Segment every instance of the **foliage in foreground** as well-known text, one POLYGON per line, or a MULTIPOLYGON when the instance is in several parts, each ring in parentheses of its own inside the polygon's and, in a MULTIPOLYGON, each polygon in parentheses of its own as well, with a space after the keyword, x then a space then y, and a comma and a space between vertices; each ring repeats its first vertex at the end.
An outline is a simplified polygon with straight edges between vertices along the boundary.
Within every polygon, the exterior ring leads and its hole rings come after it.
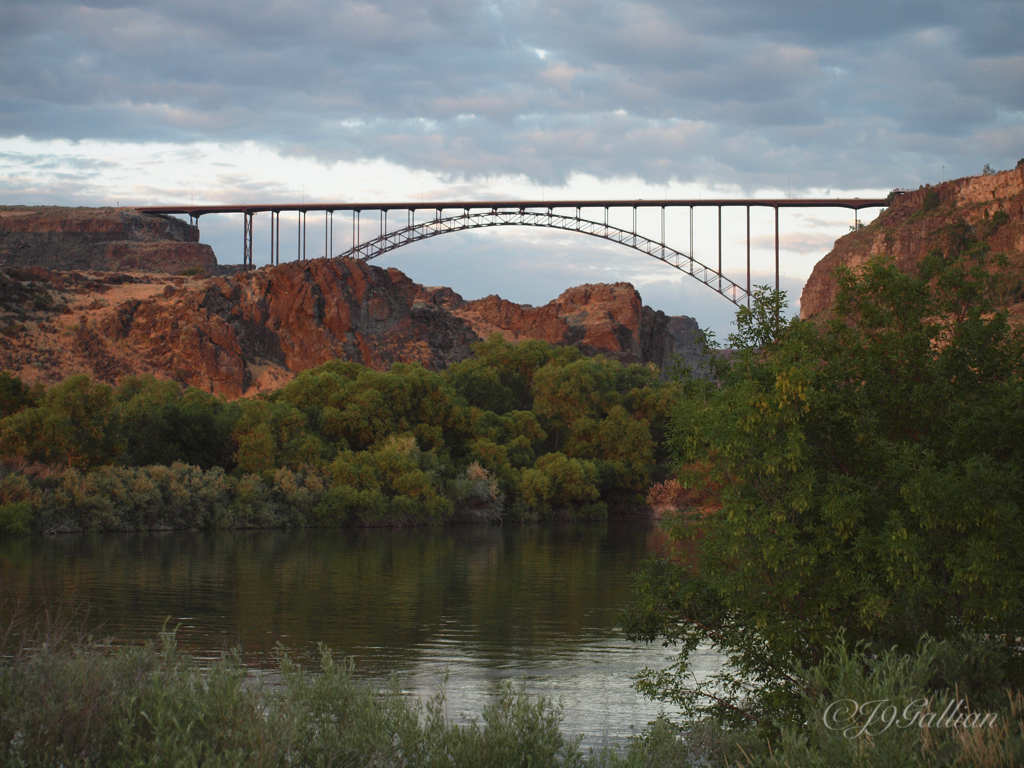
POLYGON ((971 766, 1008 768, 1024 762, 1024 695, 987 686, 1002 661, 989 644, 925 640, 910 654, 850 649, 843 640, 828 645, 821 664, 794 672, 801 681, 800 722, 786 724, 770 743, 750 728, 729 728, 708 719, 683 730, 663 717, 624 744, 582 753, 579 737, 561 733, 561 706, 506 683, 480 717, 462 726, 447 719, 443 682, 435 696, 421 704, 403 695, 396 680, 384 691, 356 679, 351 661, 339 662, 323 647, 318 671, 303 670, 282 652, 268 682, 245 671, 234 652, 203 670, 176 649, 174 633, 162 634, 160 644, 118 648, 74 635, 58 616, 38 633, 8 623, 0 628, 0 763, 19 766, 291 766, 422 766, 429 768, 588 766, 611 768, 685 768, 692 765, 774 768, 875 768, 879 766, 971 766), (948 687, 949 680, 971 677, 982 687, 971 690, 948 687))
POLYGON ((780 732, 769 742, 749 728, 727 729, 707 720, 688 730, 692 747, 702 751, 708 765, 729 765, 737 768, 877 768, 896 765, 902 768, 929 768, 941 766, 983 768, 1010 768, 1024 763, 1024 693, 1000 688, 994 679, 1002 661, 991 646, 983 642, 939 642, 926 637, 911 654, 891 649, 876 654, 863 647, 852 649, 841 639, 826 646, 823 661, 811 669, 795 671, 802 688, 799 704, 800 721, 783 725, 780 732), (948 686, 948 681, 969 679, 982 685, 973 690, 948 686))
POLYGON ((871 261, 857 273, 841 272, 834 319, 827 325, 778 319, 784 298, 764 288, 751 310, 741 310, 731 342, 735 352, 718 370, 721 387, 692 381, 672 421, 671 446, 682 469, 681 482, 705 495, 699 513, 684 513, 674 522, 673 535, 689 544, 692 557, 654 562, 639 581, 639 600, 627 624, 633 637, 677 643, 682 651, 675 667, 642 673, 637 686, 651 696, 674 702, 690 717, 706 716, 733 727, 799 725, 804 717, 800 702, 807 683, 795 672, 824 662, 829 644, 841 632, 850 643, 911 654, 924 635, 941 640, 986 637, 1003 660, 992 688, 1021 687, 1024 622, 1024 344, 1021 335, 993 305, 999 274, 982 245, 954 226, 946 253, 932 253, 918 276, 902 274, 890 260, 871 261), (710 645, 729 660, 722 673, 700 684, 690 676, 689 654, 710 645))
POLYGON ((585 756, 579 748, 579 738, 561 734, 561 707, 543 698, 534 699, 508 683, 482 713, 482 720, 460 725, 447 720, 444 688, 423 706, 403 695, 396 682, 382 692, 354 678, 352 662, 337 663, 324 647, 318 672, 304 671, 283 653, 272 685, 246 674, 233 653, 203 671, 176 650, 174 634, 165 634, 160 646, 118 648, 86 642, 22 644, 0 664, 0 764, 23 766, 173 766, 177 768, 192 766, 289 766, 421 766, 425 768, 481 768, 565 766, 636 766, 685 765, 685 749, 674 730, 663 723, 620 750, 609 747, 585 756))

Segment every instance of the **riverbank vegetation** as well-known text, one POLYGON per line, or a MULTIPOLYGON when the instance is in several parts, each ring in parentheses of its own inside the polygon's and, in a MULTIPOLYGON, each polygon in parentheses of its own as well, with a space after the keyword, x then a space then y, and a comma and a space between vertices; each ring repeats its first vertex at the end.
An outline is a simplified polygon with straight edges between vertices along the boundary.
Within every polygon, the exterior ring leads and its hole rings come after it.
POLYGON ((73 632, 60 619, 34 627, 0 620, 0 763, 34 768, 102 766, 252 767, 380 766, 384 767, 489 768, 544 766, 641 766, 657 755, 681 755, 683 747, 667 724, 659 724, 624 748, 582 753, 579 737, 561 733, 561 707, 547 699, 528 697, 522 689, 506 683, 478 720, 459 725, 447 716, 444 688, 423 704, 403 694, 396 682, 382 691, 354 677, 352 662, 336 660, 325 647, 316 670, 305 670, 280 651, 277 669, 250 676, 232 652, 203 669, 177 650, 173 633, 164 634, 158 644, 116 648, 73 632))
POLYGON ((638 582, 638 600, 626 624, 633 638, 673 643, 681 653, 670 669, 644 671, 636 682, 641 691, 675 705, 724 751, 732 744, 734 765, 1018 765, 1024 751, 1020 692, 1024 687, 1024 345, 1024 336, 995 305, 1004 266, 961 227, 951 227, 947 249, 930 254, 918 275, 905 274, 881 257, 840 275, 832 320, 818 323, 783 320, 784 295, 763 288, 751 308, 739 311, 729 359, 718 358, 717 384, 690 380, 670 423, 669 443, 680 470, 679 482, 700 500, 671 521, 673 537, 689 543, 687 560, 667 558, 652 562, 638 582), (857 731, 879 700, 901 714, 910 702, 926 698, 933 709, 952 697, 964 701, 965 711, 997 713, 1002 732, 995 729, 901 727, 884 736, 857 731), (711 646, 727 660, 720 674, 700 682, 689 675, 689 655, 711 646), (845 698, 857 706, 842 729, 829 728, 825 710, 845 698))
POLYGON ((31 388, 5 372, 0 375, 0 531, 187 529, 247 527, 423 524, 459 520, 498 521, 604 517, 610 507, 640 507, 649 482, 664 472, 663 436, 679 385, 663 381, 654 366, 629 365, 532 340, 512 345, 498 336, 477 346, 475 356, 437 374, 418 365, 395 364, 386 373, 338 360, 302 373, 282 389, 265 396, 231 402, 154 377, 127 377, 114 387, 76 375, 47 390, 31 388))
POLYGON ((966 663, 998 664, 989 651, 978 657, 954 642, 925 640, 909 655, 891 649, 874 654, 840 644, 828 650, 821 664, 799 672, 801 722, 783 724, 770 745, 752 728, 723 729, 719 721, 704 720, 682 731, 667 718, 658 718, 635 737, 584 752, 580 747, 582 735, 563 732, 561 705, 506 682, 478 718, 459 724, 448 716, 443 680, 437 693, 423 703, 402 693, 398 679, 382 690, 356 678, 351 661, 337 660, 322 646, 318 665, 304 670, 280 649, 276 668, 249 673, 233 651, 203 668, 177 649, 174 633, 163 633, 159 643, 117 647, 76 632, 58 614, 45 616, 33 626, 8 612, 0 623, 0 763, 28 767, 224 766, 359 766, 447 768, 681 768, 720 765, 771 768, 809 766, 1018 766, 1024 759, 1024 698, 1017 692, 1001 703, 986 695, 971 702, 974 710, 988 706, 995 719, 965 720, 965 691, 936 690, 936 675, 960 675, 966 663), (832 703, 871 703, 861 718, 832 703))

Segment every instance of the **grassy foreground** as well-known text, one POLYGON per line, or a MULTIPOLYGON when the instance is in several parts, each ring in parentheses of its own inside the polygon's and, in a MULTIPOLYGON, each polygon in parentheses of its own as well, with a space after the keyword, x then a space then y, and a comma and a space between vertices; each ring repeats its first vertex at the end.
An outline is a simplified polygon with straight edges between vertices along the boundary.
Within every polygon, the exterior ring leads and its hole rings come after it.
POLYGON ((247 673, 233 652, 204 670, 176 649, 174 633, 162 634, 158 643, 123 648, 74 636, 60 620, 41 623, 28 632, 9 621, 0 625, 0 764, 7 766, 246 766, 418 766, 435 767, 572 766, 631 767, 692 766, 1017 766, 1024 763, 1024 695, 980 689, 972 702, 965 691, 936 687, 936 669, 953 676, 964 667, 990 668, 983 647, 926 641, 910 656, 894 652, 867 654, 837 643, 820 666, 799 673, 805 688, 802 725, 785 727, 768 742, 755 727, 726 729, 707 720, 679 727, 662 718, 625 744, 582 752, 579 735, 563 734, 561 706, 508 684, 483 711, 481 720, 459 725, 448 720, 443 689, 424 704, 402 695, 397 679, 383 692, 355 678, 351 661, 338 662, 324 646, 317 671, 303 669, 281 651, 271 685, 247 673), (843 702, 885 703, 853 714, 843 702))
POLYGON ((396 681, 384 692, 354 678, 352 661, 337 662, 327 648, 322 648, 320 667, 315 673, 301 668, 282 651, 272 686, 248 674, 233 653, 204 670, 176 650, 174 633, 162 634, 159 643, 117 648, 80 639, 69 643, 60 630, 43 632, 28 642, 9 627, 0 626, 0 638, 7 646, 0 667, 0 764, 7 766, 261 766, 487 766, 648 766, 659 748, 669 760, 658 764, 682 764, 685 747, 665 722, 619 751, 609 748, 583 755, 579 738, 561 734, 561 708, 545 698, 532 698, 509 683, 482 713, 482 721, 460 726, 447 719, 444 689, 424 705, 403 695, 396 681))

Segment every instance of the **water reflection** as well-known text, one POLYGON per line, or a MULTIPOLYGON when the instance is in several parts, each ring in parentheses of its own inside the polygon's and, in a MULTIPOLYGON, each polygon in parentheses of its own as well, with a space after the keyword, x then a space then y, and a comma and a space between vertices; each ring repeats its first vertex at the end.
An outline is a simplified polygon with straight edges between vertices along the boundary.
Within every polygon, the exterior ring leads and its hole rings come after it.
POLYGON ((663 666, 666 650, 628 644, 616 629, 617 613, 629 598, 630 576, 651 549, 654 532, 646 523, 635 521, 594 524, 416 529, 183 532, 0 539, 0 582, 4 593, 35 605, 69 595, 91 606, 90 621, 120 643, 154 638, 164 624, 178 627, 179 646, 200 658, 214 658, 225 648, 241 645, 244 662, 257 667, 267 665, 278 642, 300 659, 313 660, 318 641, 355 658, 360 674, 377 680, 397 672, 404 688, 417 695, 430 695, 447 669, 450 714, 477 715, 503 679, 523 680, 529 690, 563 700, 567 730, 587 732, 589 743, 603 736, 620 737, 656 716, 659 706, 641 700, 629 687, 629 676, 644 666, 663 666))

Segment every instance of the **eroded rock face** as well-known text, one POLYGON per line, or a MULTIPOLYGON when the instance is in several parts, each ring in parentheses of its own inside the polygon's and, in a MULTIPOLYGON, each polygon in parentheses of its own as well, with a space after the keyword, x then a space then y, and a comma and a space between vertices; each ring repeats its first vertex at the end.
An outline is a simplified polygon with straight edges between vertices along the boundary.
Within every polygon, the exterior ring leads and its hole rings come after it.
POLYGON ((381 370, 394 362, 419 362, 436 369, 469 355, 469 345, 479 338, 465 322, 452 316, 399 270, 383 270, 353 260, 316 260, 271 267, 230 277, 217 277, 165 296, 121 304, 100 327, 111 339, 122 340, 139 351, 154 370, 170 371, 183 381, 229 398, 278 385, 298 372, 334 359, 352 360, 381 370))
MULTIPOLYGON (((835 300, 837 285, 834 274, 837 267, 843 266, 855 269, 879 253, 891 256, 902 271, 915 272, 922 259, 934 248, 943 246, 948 233, 948 226, 961 218, 974 228, 975 235, 988 243, 992 252, 1006 254, 1012 269, 1024 271, 1024 164, 1013 170, 995 174, 963 178, 897 196, 890 207, 869 225, 838 240, 832 251, 817 264, 805 286, 801 297, 800 316, 805 319, 827 312, 835 300)), ((1024 317, 1024 305, 1018 304, 1011 308, 1011 315, 1024 317)))
POLYGON ((710 378, 710 373, 707 357, 702 339, 701 330, 696 319, 684 316, 668 317, 668 330, 673 340, 673 346, 672 353, 678 356, 680 362, 698 378, 710 378))
POLYGON ((215 272, 217 261, 209 245, 199 244, 199 230, 175 218, 144 215, 130 209, 112 209, 12 206, 1 206, 0 211, 0 267, 45 267, 52 270, 101 270, 105 271, 142 270, 157 272, 177 273, 190 268, 200 268, 208 272, 215 272))
POLYGON ((0 338, 0 366, 28 380, 52 383, 79 369, 111 382, 126 374, 149 372, 231 398, 279 387, 301 371, 334 359, 350 360, 383 370, 395 362, 418 362, 433 370, 471 356, 471 344, 499 332, 513 342, 533 337, 561 345, 576 344, 587 354, 604 354, 617 360, 667 366, 674 351, 685 351, 687 343, 674 338, 671 327, 697 328, 690 318, 671 318, 644 305, 631 284, 589 285, 571 289, 544 307, 524 307, 493 296, 468 303, 450 289, 422 287, 396 269, 382 269, 356 260, 314 260, 264 268, 227 277, 191 278, 146 274, 54 273, 44 269, 22 270, 17 273, 26 290, 10 288, 12 300, 4 313, 19 320, 11 334, 0 338))
POLYGON ((512 342, 526 338, 541 339, 557 345, 576 345, 587 354, 601 354, 625 363, 654 362, 660 369, 665 366, 674 350, 674 341, 668 329, 669 319, 665 314, 644 306, 638 292, 628 283, 587 285, 571 288, 543 307, 524 307, 492 295, 480 300, 466 302, 453 310, 453 314, 466 320, 483 338, 499 332, 512 342))

